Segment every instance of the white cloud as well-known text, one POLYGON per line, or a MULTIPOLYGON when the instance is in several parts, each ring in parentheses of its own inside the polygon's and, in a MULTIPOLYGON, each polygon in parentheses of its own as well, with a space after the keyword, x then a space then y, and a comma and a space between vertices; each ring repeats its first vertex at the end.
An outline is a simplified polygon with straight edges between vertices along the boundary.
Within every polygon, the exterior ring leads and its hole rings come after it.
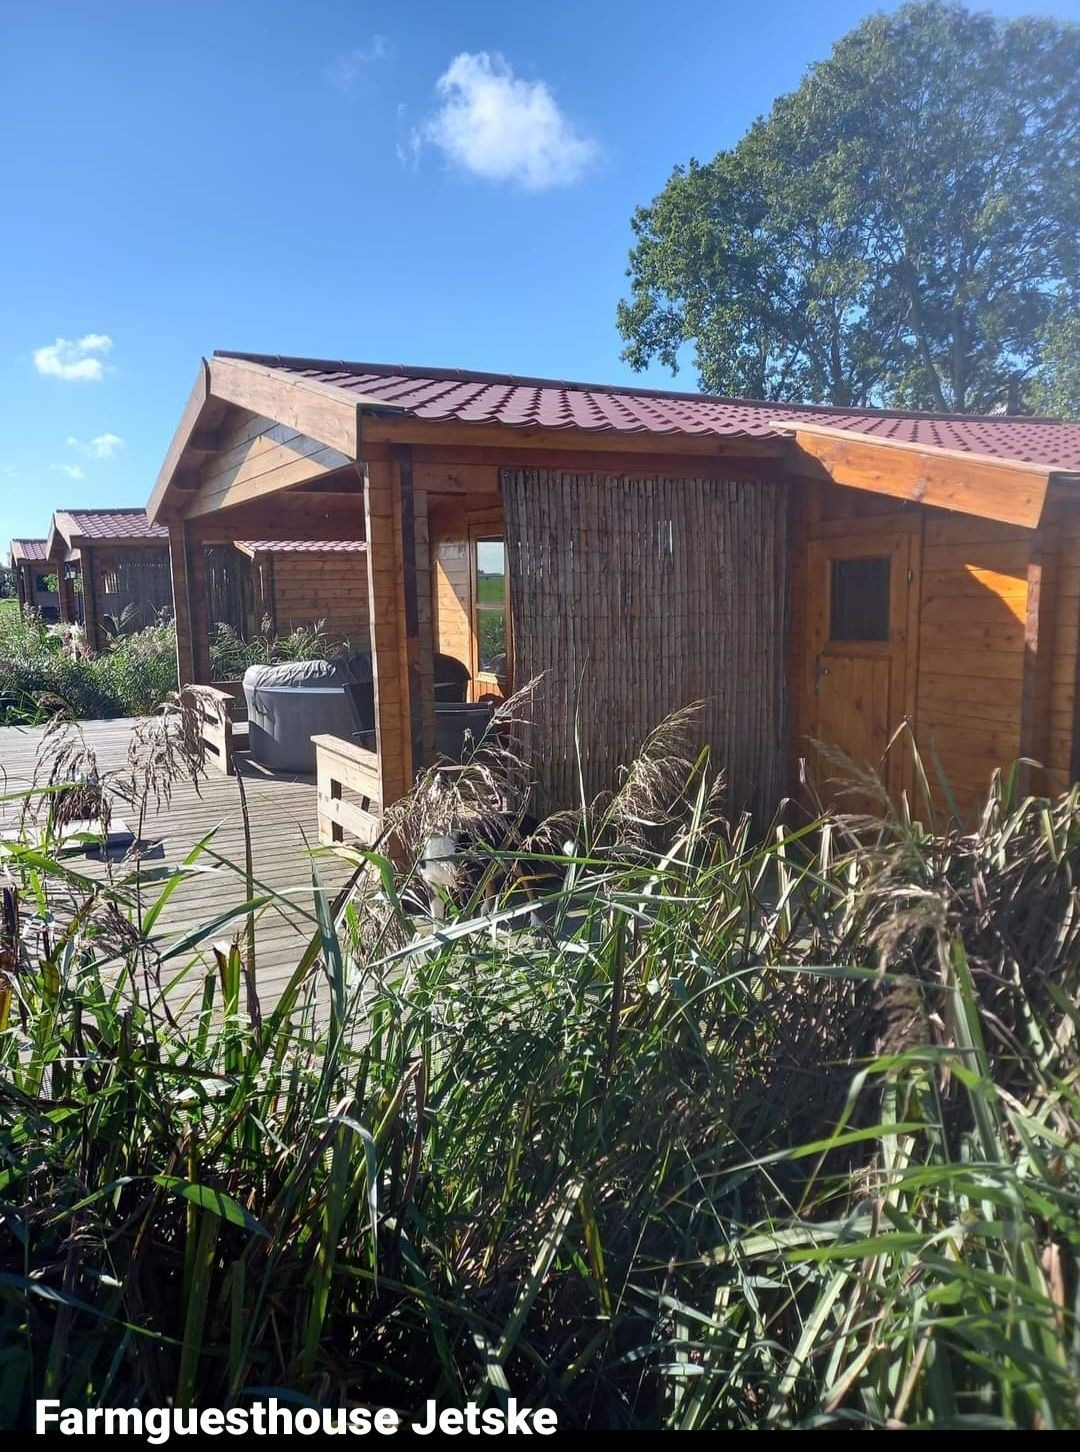
POLYGON ((90 333, 75 341, 57 337, 54 343, 38 348, 33 355, 34 366, 40 374, 70 381, 100 381, 105 371, 101 356, 109 353, 113 345, 110 336, 99 333, 90 333))
POLYGON ((90 458, 101 460, 111 458, 117 450, 125 446, 125 442, 119 435, 109 432, 98 435, 85 442, 73 436, 68 437, 67 442, 69 446, 76 449, 90 458))
POLYGON ((443 104, 416 133, 417 142, 428 142, 439 148, 450 161, 482 179, 517 184, 527 190, 541 190, 578 182, 601 154, 597 142, 580 134, 561 110, 545 81, 519 78, 500 53, 463 53, 457 55, 435 85, 443 104))
POLYGON ((54 471, 65 473, 69 479, 76 480, 81 480, 85 478, 85 473, 81 467, 77 465, 67 464, 56 464, 51 466, 54 471))
POLYGON ((393 43, 384 35, 374 34, 366 46, 355 48, 339 57, 327 68, 326 74, 329 81, 342 90, 349 91, 364 68, 393 57, 395 50, 393 43))

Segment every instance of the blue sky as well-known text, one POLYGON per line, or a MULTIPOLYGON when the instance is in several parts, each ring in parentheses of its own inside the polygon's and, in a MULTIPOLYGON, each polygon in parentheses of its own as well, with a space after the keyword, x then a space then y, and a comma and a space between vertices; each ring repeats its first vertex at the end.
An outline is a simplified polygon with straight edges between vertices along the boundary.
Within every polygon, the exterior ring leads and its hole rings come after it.
MULTIPOLYGON (((622 364, 613 311, 624 290, 631 210, 657 193, 674 163, 727 146, 847 30, 877 6, 853 0, 665 0, 517 0, 378 4, 357 0, 186 0, 183 5, 156 0, 41 0, 6 10, 0 63, 0 166, 6 215, 0 235, 0 551, 12 536, 43 534, 55 507, 144 504, 202 356, 214 347, 479 368, 604 381, 643 380, 622 364)), ((982 8, 1080 17, 1080 0, 997 1, 982 8)), ((647 380, 670 387, 670 375, 656 368, 647 380)))

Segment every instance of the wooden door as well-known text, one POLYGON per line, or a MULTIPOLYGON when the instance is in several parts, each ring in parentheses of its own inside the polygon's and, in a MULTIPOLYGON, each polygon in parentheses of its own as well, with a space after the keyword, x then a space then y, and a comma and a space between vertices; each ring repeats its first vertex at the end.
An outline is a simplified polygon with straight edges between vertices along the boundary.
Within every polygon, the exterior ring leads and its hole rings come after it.
POLYGON ((912 533, 875 533, 864 524, 859 532, 814 539, 810 543, 810 680, 807 684, 809 733, 813 740, 810 756, 819 793, 842 810, 857 812, 876 810, 872 793, 859 790, 852 772, 832 753, 839 752, 858 768, 874 770, 894 794, 910 786, 911 757, 907 742, 899 742, 886 752, 895 730, 913 715, 918 599, 919 540, 912 533))

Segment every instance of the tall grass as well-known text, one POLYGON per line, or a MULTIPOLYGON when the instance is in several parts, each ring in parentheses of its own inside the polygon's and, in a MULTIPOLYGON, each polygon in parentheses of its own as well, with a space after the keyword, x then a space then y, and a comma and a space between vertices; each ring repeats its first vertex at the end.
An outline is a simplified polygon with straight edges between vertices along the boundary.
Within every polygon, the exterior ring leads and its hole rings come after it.
POLYGON ((655 750, 613 796, 557 823, 558 850, 487 848, 438 923, 417 915, 413 872, 380 851, 355 853, 356 882, 332 901, 312 863, 312 938, 278 1004, 262 1004, 243 949, 244 912, 171 941, 158 934, 159 913, 187 866, 141 877, 122 865, 104 888, 80 877, 45 844, 10 846, 0 967, 5 975, 0 1100, 0 1411, 9 1426, 26 1420, 35 1395, 77 1405, 232 1403, 280 1388, 322 1404, 503 1402, 508 1394, 557 1408, 562 1426, 634 1428, 1064 1427, 1077 1425, 1077 888, 1080 788, 1052 802, 1017 798, 1014 780, 997 780, 978 829, 925 828, 902 808, 869 832, 830 818, 761 835, 724 819, 699 761, 674 792, 673 760, 655 750))
POLYGON ((250 666, 328 658, 338 647, 327 634, 324 621, 318 621, 309 626, 301 626, 284 635, 277 634, 269 616, 263 618, 259 631, 246 638, 227 622, 217 622, 212 629, 210 639, 211 678, 216 681, 239 680, 250 666))
POLYGON ((45 625, 35 611, 18 609, 0 613, 0 725, 40 724, 59 711, 74 719, 107 718, 151 713, 176 687, 176 646, 174 625, 164 617, 148 627, 126 633, 117 630, 102 653, 92 656, 61 627, 45 625))

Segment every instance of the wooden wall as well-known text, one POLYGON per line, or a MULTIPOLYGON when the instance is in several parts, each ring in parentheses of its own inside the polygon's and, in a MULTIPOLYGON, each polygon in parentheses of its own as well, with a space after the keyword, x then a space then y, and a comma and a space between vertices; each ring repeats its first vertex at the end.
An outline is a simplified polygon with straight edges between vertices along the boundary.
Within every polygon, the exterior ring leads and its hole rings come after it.
POLYGON ((215 441, 214 450, 200 470, 197 490, 185 512, 192 518, 244 503, 256 501, 270 492, 314 480, 351 465, 349 457, 314 440, 288 425, 241 410, 233 410, 215 441))
POLYGON ((280 635, 324 619, 326 632, 336 642, 348 642, 354 649, 367 649, 369 639, 367 569, 364 551, 274 551, 272 555, 273 591, 276 630, 280 635))
MULTIPOLYGON (((1048 764, 1059 787, 1068 780, 1073 761, 1080 601, 1080 507, 1063 501, 1049 515, 1041 533, 964 514, 906 504, 853 489, 794 481, 791 488, 792 588, 791 669, 795 689, 789 770, 794 784, 797 758, 806 754, 811 705, 807 684, 814 677, 806 623, 815 602, 807 572, 807 541, 846 530, 858 535, 904 527, 921 538, 921 568, 918 577, 915 734, 928 768, 938 763, 962 811, 971 812, 982 802, 994 767, 1009 765, 1025 750, 1048 764), (1032 586, 1041 550, 1041 606, 1032 586), (1033 659, 1032 641, 1038 635, 1038 660, 1033 659)), ((935 791, 938 806, 944 804, 944 792, 935 791)))
POLYGON ((1030 531, 967 515, 924 511, 919 654, 915 728, 921 752, 938 762, 962 811, 979 806, 995 767, 1010 763, 1020 754, 1030 531))
POLYGON ((471 667, 472 645, 468 511, 464 498, 451 499, 431 496, 429 502, 429 519, 432 584, 433 631, 436 652, 450 656, 471 667))

